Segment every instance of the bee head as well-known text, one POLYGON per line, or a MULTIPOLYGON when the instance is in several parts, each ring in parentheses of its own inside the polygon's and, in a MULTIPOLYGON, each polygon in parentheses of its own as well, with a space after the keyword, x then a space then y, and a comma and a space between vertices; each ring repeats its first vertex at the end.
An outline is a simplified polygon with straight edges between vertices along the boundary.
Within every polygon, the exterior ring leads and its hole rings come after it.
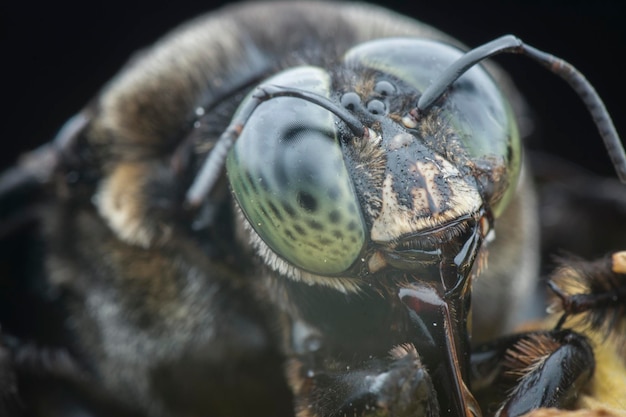
POLYGON ((511 107, 489 75, 478 62, 499 52, 523 53, 540 62, 570 82, 588 106, 604 137, 619 174, 626 179, 626 158, 608 116, 592 88, 573 67, 524 44, 513 36, 505 36, 466 53, 443 43, 416 39, 393 38, 371 41, 350 49, 334 69, 305 66, 288 69, 268 79, 245 99, 186 196, 191 206, 200 205, 226 164, 228 179, 254 246, 268 267, 287 279, 331 287, 346 293, 359 291, 360 287, 382 281, 397 288, 396 293, 416 327, 413 342, 435 375, 435 384, 441 403, 450 403, 458 416, 481 414, 466 384, 469 346, 467 329, 473 266, 493 225, 515 192, 521 164, 521 145, 511 107))

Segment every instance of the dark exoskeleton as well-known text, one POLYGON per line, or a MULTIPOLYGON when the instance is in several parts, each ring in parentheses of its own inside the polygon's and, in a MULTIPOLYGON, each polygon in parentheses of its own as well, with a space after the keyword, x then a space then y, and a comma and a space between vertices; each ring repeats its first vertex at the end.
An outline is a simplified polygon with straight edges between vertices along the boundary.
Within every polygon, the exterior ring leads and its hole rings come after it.
POLYGON ((624 286, 621 267, 590 266, 588 299, 556 279, 551 285, 563 315, 554 328, 503 336, 523 320, 539 273, 539 210, 516 122, 525 105, 510 81, 497 67, 479 62, 499 52, 526 54, 561 75, 580 93, 599 127, 618 171, 624 178, 625 156, 602 104, 587 83, 571 66, 508 36, 472 50, 427 25, 366 4, 288 2, 229 6, 182 26, 136 57, 48 144, 30 154, 0 178, 0 234, 7 291, 0 296, 0 414, 12 416, 296 416, 301 417, 519 415, 539 407, 568 407, 594 373, 594 347, 584 336, 568 328, 566 319, 592 310, 591 326, 606 326, 603 317, 614 314, 611 329, 621 323, 624 286))

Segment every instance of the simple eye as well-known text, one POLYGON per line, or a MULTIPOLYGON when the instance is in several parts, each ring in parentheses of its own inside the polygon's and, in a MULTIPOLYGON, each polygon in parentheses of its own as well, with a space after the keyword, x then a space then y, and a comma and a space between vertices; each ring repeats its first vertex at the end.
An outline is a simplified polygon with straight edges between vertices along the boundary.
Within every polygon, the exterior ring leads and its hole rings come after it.
MULTIPOLYGON (((267 101, 258 107, 245 126, 243 132, 228 156, 227 170, 231 186, 238 203, 253 229, 276 254, 293 265, 316 274, 331 275, 346 271, 354 262, 362 250, 365 238, 365 227, 354 189, 344 162, 335 127, 335 118, 330 112, 317 105, 293 97, 282 97, 267 101)), ((289 85, 327 95, 327 74, 320 69, 304 67, 289 70, 267 81, 274 84, 289 85)))
POLYGON ((394 86, 391 82, 383 80, 376 83, 375 88, 374 86, 374 91, 382 95, 383 96, 389 96, 395 93, 396 90, 394 86))
POLYGON ((341 105, 347 109, 352 111, 357 109, 356 108, 361 105, 361 100, 358 94, 354 92, 350 92, 342 95, 340 102, 341 105))
POLYGON ((377 115, 385 114, 386 110, 385 104, 382 101, 378 100, 371 100, 367 105, 367 110, 371 113, 377 115))

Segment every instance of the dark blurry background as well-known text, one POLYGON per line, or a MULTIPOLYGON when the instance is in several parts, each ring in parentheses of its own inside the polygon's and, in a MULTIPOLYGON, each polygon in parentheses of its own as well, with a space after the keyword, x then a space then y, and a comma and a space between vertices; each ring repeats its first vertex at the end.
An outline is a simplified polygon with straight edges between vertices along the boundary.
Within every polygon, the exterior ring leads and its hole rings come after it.
MULTIPOLYGON (((171 2, 143 1, 115 1, 68 3, 60 2, 4 2, 0 7, 0 62, 2 114, 0 126, 0 167, 6 167, 18 153, 50 139, 63 122, 81 108, 120 67, 133 51, 145 46, 182 21, 209 10, 221 2, 179 0, 171 2)), ((472 47, 506 33, 516 34, 529 44, 557 55, 573 63, 589 78, 604 99, 622 135, 626 136, 624 93, 626 38, 626 13, 619 1, 549 1, 515 0, 478 4, 468 1, 455 0, 434 2, 386 2, 385 6, 429 23, 455 36, 472 47)), ((581 103, 562 81, 526 58, 508 56, 496 58, 512 75, 540 118, 535 130, 544 140, 540 143, 534 138, 531 147, 543 147, 583 163, 604 174, 612 174, 600 140, 581 103)))

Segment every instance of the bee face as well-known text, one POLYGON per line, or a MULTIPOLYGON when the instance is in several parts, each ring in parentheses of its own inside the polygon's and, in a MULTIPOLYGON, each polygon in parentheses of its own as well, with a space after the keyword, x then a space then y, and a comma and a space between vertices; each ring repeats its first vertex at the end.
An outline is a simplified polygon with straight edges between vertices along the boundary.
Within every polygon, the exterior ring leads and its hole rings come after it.
MULTIPOLYGON (((19 168, 24 182, 49 197, 42 221, 46 246, 46 286, 62 294, 70 350, 81 372, 53 369, 54 378, 69 382, 78 402, 102 413, 111 404, 140 415, 294 415, 302 416, 377 415, 440 415, 481 415, 469 386, 470 297, 479 300, 474 327, 492 333, 517 311, 507 301, 516 299, 516 289, 529 287, 536 265, 536 217, 531 189, 522 169, 520 140, 512 106, 520 99, 500 71, 473 64, 426 112, 418 104, 440 74, 464 56, 456 41, 422 24, 365 4, 287 3, 249 3, 220 10, 173 32, 130 64, 75 118, 48 149, 52 164, 41 164, 47 181, 37 182, 31 166, 19 168), (213 183, 201 198, 190 198, 206 173, 213 183), (487 307, 503 303, 492 315, 487 307), (498 238, 487 243, 494 229, 498 238), (251 409, 240 397, 250 398, 251 409)), ((44 386, 35 389, 34 401, 46 403, 44 386)))
POLYGON ((464 220, 481 221, 480 211, 501 212, 514 190, 519 172, 519 136, 508 105, 487 73, 477 68, 465 77, 436 113, 418 121, 413 113, 417 99, 433 77, 461 55, 459 51, 440 43, 421 40, 394 38, 361 44, 346 52, 343 62, 330 70, 313 67, 289 69, 263 82, 315 93, 354 113, 367 128, 361 138, 342 125, 341 119, 329 110, 295 97, 276 98, 260 105, 245 126, 228 159, 227 169, 235 197, 252 227, 274 255, 269 262, 280 268, 281 259, 314 275, 344 275, 356 263, 354 278, 363 273, 372 273, 383 267, 385 255, 401 244, 410 247, 424 233, 424 246, 438 246, 448 233, 453 239, 458 233, 452 230, 464 220), (486 103, 487 113, 474 110, 476 101, 486 103), (367 268, 358 267, 364 262, 372 265, 367 268))

